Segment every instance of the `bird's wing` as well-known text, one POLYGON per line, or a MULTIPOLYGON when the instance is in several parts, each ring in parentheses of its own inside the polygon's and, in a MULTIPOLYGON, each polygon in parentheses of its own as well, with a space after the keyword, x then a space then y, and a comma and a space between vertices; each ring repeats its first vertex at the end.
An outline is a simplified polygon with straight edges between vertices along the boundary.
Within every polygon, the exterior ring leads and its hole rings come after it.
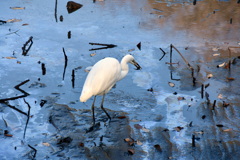
POLYGON ((117 81, 121 72, 121 68, 119 63, 118 60, 117 60, 113 58, 106 58, 97 62, 92 68, 87 77, 83 88, 83 92, 90 94, 95 95, 101 95, 107 93, 117 81))

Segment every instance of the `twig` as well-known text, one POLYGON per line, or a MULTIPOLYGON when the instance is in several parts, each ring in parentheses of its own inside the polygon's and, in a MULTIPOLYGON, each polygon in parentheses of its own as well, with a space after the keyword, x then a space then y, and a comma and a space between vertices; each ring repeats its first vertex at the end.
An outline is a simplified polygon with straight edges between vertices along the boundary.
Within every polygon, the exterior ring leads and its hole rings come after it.
POLYGON ((164 62, 166 63, 164 64, 170 64, 170 65, 174 64, 178 64, 179 66, 179 62, 175 63, 164 62))
POLYGON ((98 45, 110 47, 116 47, 117 45, 112 44, 108 44, 98 43, 89 42, 90 45, 98 45))
POLYGON ((64 81, 65 73, 66 69, 68 60, 67 56, 65 52, 65 49, 63 47, 64 58, 65 56, 65 62, 63 74, 63 79, 64 81))
POLYGON ((27 104, 28 108, 27 120, 26 123, 24 131, 23 139, 25 139, 25 136, 27 127, 29 120, 31 107, 28 102, 26 102, 25 98, 23 99, 26 104, 27 104))
POLYGON ((161 48, 158 48, 163 52, 163 56, 159 59, 160 62, 165 55, 166 55, 165 51, 161 48))
POLYGON ((27 80, 26 80, 15 86, 14 88, 19 91, 23 93, 23 95, 9 98, 1 99, 0 98, 0 103, 4 103, 5 101, 19 99, 20 98, 27 97, 29 94, 30 96, 30 94, 19 88, 21 86, 30 81, 29 79, 27 80))
POLYGON ((25 94, 30 95, 28 93, 21 89, 19 87, 30 81, 29 79, 28 79, 24 81, 14 87, 16 89, 20 91, 25 94))
POLYGON ((37 151, 35 148, 28 144, 29 147, 33 150, 34 150, 33 159, 36 157, 37 151))
POLYGON ((55 9, 54 13, 56 22, 58 22, 57 15, 57 8, 58 2, 59 1, 55 0, 55 9))
POLYGON ((24 56, 26 56, 31 47, 33 43, 32 38, 34 37, 31 36, 27 42, 23 45, 22 50, 23 51, 22 54, 24 56), (29 43, 31 44, 29 46, 26 50, 26 48, 29 43))
POLYGON ((104 49, 108 49, 110 47, 102 47, 98 48, 93 48, 88 51, 100 50, 104 49))
POLYGON ((106 47, 94 48, 93 48, 88 51, 98 50, 112 48, 116 47, 118 46, 113 44, 109 44, 95 43, 89 42, 90 45, 97 45, 104 46, 106 47))

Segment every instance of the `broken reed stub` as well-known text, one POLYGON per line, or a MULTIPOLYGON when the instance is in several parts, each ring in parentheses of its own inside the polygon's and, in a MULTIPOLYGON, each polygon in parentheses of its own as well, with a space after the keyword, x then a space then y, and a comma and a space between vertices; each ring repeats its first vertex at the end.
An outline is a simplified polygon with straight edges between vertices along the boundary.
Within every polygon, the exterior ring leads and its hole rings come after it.
POLYGON ((68 34, 68 39, 71 39, 71 31, 69 31, 68 34))
POLYGON ((42 68, 42 75, 45 75, 46 73, 46 68, 44 63, 43 62, 41 66, 42 68))
POLYGON ((83 5, 72 1, 68 1, 67 4, 66 8, 67 6, 67 10, 69 14, 81 8, 83 5))
POLYGON ((62 23, 64 19, 62 15, 59 17, 59 19, 62 23))
POLYGON ((193 133, 192 138, 192 147, 196 147, 195 144, 195 135, 193 133))
POLYGON ((214 100, 212 108, 212 110, 215 110, 216 102, 216 100, 214 100))
POLYGON ((72 88, 76 87, 75 86, 75 70, 73 68, 72 73, 72 81, 71 79, 72 83, 72 88))
POLYGON ((193 5, 196 5, 197 1, 198 0, 194 0, 193 3, 193 5))
POLYGON ((202 84, 201 89, 201 97, 203 100, 204 96, 204 84, 202 84))

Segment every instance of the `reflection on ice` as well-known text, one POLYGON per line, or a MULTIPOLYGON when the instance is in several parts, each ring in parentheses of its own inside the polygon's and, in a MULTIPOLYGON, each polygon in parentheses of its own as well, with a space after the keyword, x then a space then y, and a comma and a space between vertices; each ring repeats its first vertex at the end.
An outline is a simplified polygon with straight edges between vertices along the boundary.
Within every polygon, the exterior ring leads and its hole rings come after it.
POLYGON ((146 89, 149 88, 151 88, 152 84, 151 85, 152 80, 152 76, 150 72, 145 72, 144 71, 140 72, 134 73, 133 80, 133 82, 137 84, 137 85, 146 89))

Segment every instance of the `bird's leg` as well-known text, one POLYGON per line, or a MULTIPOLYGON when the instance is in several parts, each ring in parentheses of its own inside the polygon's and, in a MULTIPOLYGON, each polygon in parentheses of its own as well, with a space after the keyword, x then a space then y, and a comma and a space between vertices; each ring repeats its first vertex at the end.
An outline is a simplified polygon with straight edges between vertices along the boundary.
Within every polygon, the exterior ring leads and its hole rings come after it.
POLYGON ((101 108, 105 113, 108 117, 109 119, 110 121, 111 119, 111 118, 104 108, 103 107, 104 99, 105 95, 104 93, 101 104, 101 108))
POLYGON ((96 98, 96 96, 94 96, 94 100, 93 101, 91 109, 92 107, 92 113, 93 123, 93 127, 95 124, 95 120, 94 109, 94 105, 96 98))

